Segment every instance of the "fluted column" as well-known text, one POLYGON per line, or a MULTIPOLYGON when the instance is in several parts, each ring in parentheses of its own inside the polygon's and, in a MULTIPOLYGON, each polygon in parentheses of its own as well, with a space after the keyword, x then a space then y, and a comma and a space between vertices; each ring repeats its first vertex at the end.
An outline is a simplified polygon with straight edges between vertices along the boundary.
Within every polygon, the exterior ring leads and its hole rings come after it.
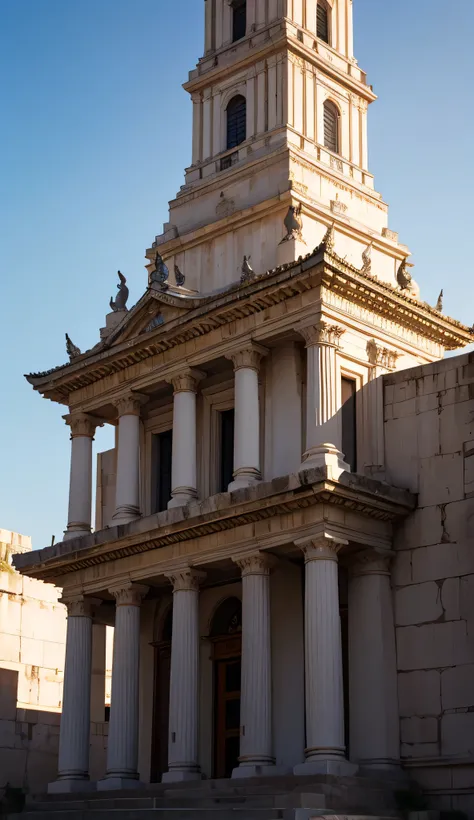
POLYGON ((131 393, 117 399, 115 403, 119 417, 118 428, 118 446, 116 488, 116 508, 112 519, 113 525, 126 523, 140 516, 139 483, 140 416, 140 409, 147 397, 131 393))
POLYGON ((351 568, 349 587, 349 632, 350 752, 351 760, 372 770, 397 770, 399 766, 399 725, 395 633, 390 573, 391 553, 385 553, 366 550, 356 555, 351 568))
POLYGON ((48 793, 78 792, 90 789, 89 774, 90 718, 92 645, 92 608, 97 601, 78 596, 69 600, 63 599, 68 610, 66 644, 66 653, 63 692, 63 705, 60 728, 58 767, 58 779, 48 785, 48 793))
POLYGON ((168 772, 163 775, 163 782, 171 782, 200 779, 201 775, 198 760, 198 716, 199 686, 199 621, 198 617, 199 593, 199 585, 206 575, 191 568, 186 568, 167 574, 173 585, 173 614, 171 656, 169 720, 168 772))
POLYGON ((205 374, 200 371, 192 369, 185 369, 182 373, 171 380, 174 389, 173 412, 172 469, 172 497, 167 508, 182 506, 197 498, 197 466, 196 395, 199 382, 205 374))
POLYGON ((297 329, 305 340, 307 349, 306 448, 300 469, 322 467, 327 468, 332 478, 338 478, 342 472, 350 470, 341 453, 342 435, 340 412, 340 400, 341 392, 338 376, 336 353, 344 330, 338 326, 321 321, 317 324, 297 329))
POLYGON ((64 417, 71 430, 71 453, 68 522, 66 531, 64 533, 64 541, 91 533, 92 473, 92 444, 96 427, 99 423, 96 419, 84 413, 72 413, 64 417))
POLYGON ((368 359, 371 366, 369 372, 369 381, 365 388, 367 408, 367 430, 370 430, 370 434, 367 438, 366 466, 370 469, 371 474, 384 479, 385 462, 384 419, 383 375, 394 370, 400 354, 383 347, 377 343, 374 338, 368 342, 366 347, 368 359))
POLYGON ((235 380, 235 418, 234 441, 234 464, 233 481, 229 486, 229 491, 249 486, 261 480, 260 461, 260 423, 259 390, 258 376, 261 359, 268 351, 264 347, 252 343, 243 349, 228 355, 234 364, 235 380))
POLYGON ((306 738, 305 763, 295 767, 295 774, 325 773, 338 775, 350 774, 358 768, 349 764, 345 757, 342 652, 338 584, 338 551, 348 543, 324 534, 318 537, 300 540, 294 543, 303 551, 305 559, 305 687, 306 709, 306 738))
POLYGON ((272 565, 272 559, 263 552, 233 559, 242 571, 242 669, 241 692, 241 729, 239 767, 233 771, 233 777, 248 777, 271 774, 275 770, 272 743, 271 633, 270 626, 270 569, 272 565))
POLYGON ((105 778, 96 786, 100 790, 113 790, 136 787, 138 779, 139 682, 140 607, 149 587, 128 582, 108 590, 116 599, 116 611, 112 671, 111 705, 107 754, 107 772, 105 778))

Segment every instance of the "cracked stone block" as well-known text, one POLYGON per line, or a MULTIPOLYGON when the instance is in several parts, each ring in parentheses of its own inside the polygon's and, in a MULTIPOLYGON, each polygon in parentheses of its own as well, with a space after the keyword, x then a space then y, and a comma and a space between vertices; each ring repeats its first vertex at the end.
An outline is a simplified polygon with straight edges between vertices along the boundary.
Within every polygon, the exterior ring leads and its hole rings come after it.
POLYGON ((464 499, 464 460, 461 452, 447 455, 438 455, 421 460, 419 471, 419 503, 421 507, 436 504, 443 504, 464 499))
POLYGON ((460 578, 451 578, 444 581, 441 588, 441 601, 444 612, 444 616, 445 620, 455 620, 461 617, 466 619, 464 615, 461 615, 460 594, 460 578))
POLYGON ((472 659, 472 642, 469 638, 466 621, 453 621, 445 623, 440 623, 418 626, 398 627, 396 631, 398 666, 399 670, 406 670, 425 669, 454 666, 458 664, 468 664, 472 659))
POLYGON ((474 707, 474 664, 466 664, 461 666, 445 669, 441 674, 441 689, 442 707, 443 711, 459 708, 470 708, 474 707))
POLYGON ((409 549, 438 544, 442 542, 443 532, 441 518, 441 508, 435 505, 416 509, 401 525, 398 529, 395 538, 396 549, 399 550, 409 549))
POLYGON ((399 711, 402 717, 431 715, 439 715, 441 711, 441 677, 439 671, 417 671, 405 673, 399 673, 398 678, 399 711))
POLYGON ((439 586, 434 581, 429 583, 419 584, 404 587, 395 591, 395 621, 396 625, 405 626, 436 621, 443 615, 443 609, 441 601, 441 592, 439 586))
POLYGON ((414 550, 412 554, 412 575, 414 583, 432 580, 443 580, 447 578, 474 574, 474 551, 471 544, 467 542, 460 543, 443 543, 414 550))

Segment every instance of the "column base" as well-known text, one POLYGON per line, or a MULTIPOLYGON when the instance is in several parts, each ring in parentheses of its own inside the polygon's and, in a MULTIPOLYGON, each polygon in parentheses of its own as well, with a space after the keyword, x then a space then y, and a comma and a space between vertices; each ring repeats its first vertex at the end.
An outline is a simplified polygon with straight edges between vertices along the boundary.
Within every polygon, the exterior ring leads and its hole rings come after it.
POLYGON ((291 769, 287 767, 278 767, 272 764, 245 764, 239 766, 232 771, 231 779, 239 779, 261 777, 284 776, 292 773, 291 769))
POLYGON ((62 779, 59 779, 48 784, 47 791, 48 794, 64 794, 68 793, 70 794, 95 791, 96 787, 96 783, 92 782, 88 779, 81 779, 66 778, 62 779))
POLYGON ((197 771, 179 770, 171 770, 162 774, 162 783, 170 783, 183 782, 197 780, 201 780, 202 776, 201 772, 197 771))
POLYGON ((78 525, 77 528, 66 529, 63 534, 63 541, 71 540, 72 539, 82 537, 91 534, 91 528, 85 525, 82 527, 78 525))
POLYGON ((240 489, 249 487, 261 482, 262 479, 260 471, 255 468, 240 468, 234 472, 233 477, 234 480, 228 485, 228 492, 232 492, 240 489))
POLYGON ((295 776, 303 776, 323 774, 345 777, 350 777, 355 775, 359 769, 359 765, 349 762, 346 758, 336 759, 323 759, 313 758, 305 761, 305 762, 294 767, 293 772, 295 776))
POLYGON ((141 516, 140 508, 132 506, 124 505, 117 508, 110 522, 110 526, 117 526, 123 524, 129 523, 134 520, 135 520, 141 516))
POLYGON ((331 444, 322 444, 311 448, 304 453, 302 463, 298 471, 323 467, 327 472, 328 477, 337 480, 343 472, 350 472, 350 467, 344 460, 343 454, 331 444))
POLYGON ((105 778, 97 782, 97 791, 119 791, 129 789, 137 789, 144 788, 144 784, 139 781, 138 777, 135 779, 127 777, 122 777, 118 775, 113 775, 113 776, 105 778))
POLYGON ((177 491, 173 494, 171 499, 168 503, 167 508, 170 509, 184 506, 196 500, 197 498, 197 494, 195 490, 186 491, 177 491))

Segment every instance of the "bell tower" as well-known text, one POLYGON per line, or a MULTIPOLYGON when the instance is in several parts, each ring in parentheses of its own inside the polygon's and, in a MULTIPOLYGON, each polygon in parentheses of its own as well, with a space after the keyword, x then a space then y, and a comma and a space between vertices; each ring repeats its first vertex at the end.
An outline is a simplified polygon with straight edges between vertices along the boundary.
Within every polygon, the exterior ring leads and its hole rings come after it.
POLYGON ((193 108, 192 165, 185 170, 185 183, 170 204, 170 218, 146 255, 152 260, 158 249, 171 271, 176 263, 192 289, 205 293, 239 280, 244 255, 249 259, 257 275, 312 251, 333 224, 336 252, 358 267, 367 263, 368 253, 379 278, 394 283, 396 270, 409 251, 398 243, 398 234, 388 229, 388 208, 376 190, 368 166, 367 129, 368 106, 377 98, 353 55, 353 0, 204 0, 205 26, 204 54, 184 86, 191 96, 193 108))

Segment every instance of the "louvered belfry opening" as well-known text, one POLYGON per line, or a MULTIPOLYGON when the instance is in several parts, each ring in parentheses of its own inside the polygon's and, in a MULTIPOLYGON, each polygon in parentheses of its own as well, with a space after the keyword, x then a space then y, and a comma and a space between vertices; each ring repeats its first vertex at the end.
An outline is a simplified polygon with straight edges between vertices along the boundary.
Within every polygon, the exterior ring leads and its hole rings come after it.
POLYGON ((324 0, 317 0, 317 37, 325 42, 329 44, 329 13, 328 8, 324 0))
POLYGON ((232 6, 233 18, 232 37, 232 41, 235 42, 245 37, 246 31, 246 0, 234 0, 232 6))
POLYGON ((231 99, 227 107, 227 150, 236 147, 246 139, 246 100, 242 95, 237 95, 231 99))
POLYGON ((335 104, 327 100, 324 104, 324 146, 328 149, 335 153, 339 153, 339 112, 335 104))

